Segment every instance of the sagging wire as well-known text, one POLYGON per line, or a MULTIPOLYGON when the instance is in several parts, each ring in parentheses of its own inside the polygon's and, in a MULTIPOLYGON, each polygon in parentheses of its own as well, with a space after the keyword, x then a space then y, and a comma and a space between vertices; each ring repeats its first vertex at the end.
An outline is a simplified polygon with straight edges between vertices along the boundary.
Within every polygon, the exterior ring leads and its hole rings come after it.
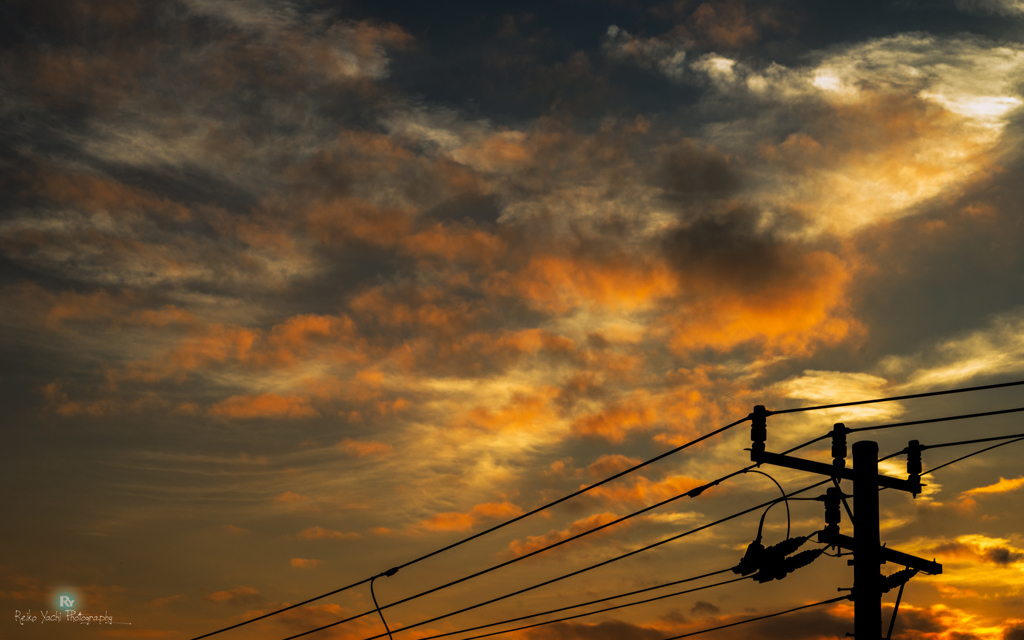
MULTIPOLYGON (((768 474, 757 469, 747 468, 742 473, 757 473, 763 475, 771 480, 779 489, 782 494, 781 500, 785 502, 787 514, 787 531, 786 538, 789 539, 791 532, 791 515, 789 501, 785 491, 781 486, 781 484, 768 474)), ((763 527, 767 513, 779 501, 775 501, 765 509, 760 520, 758 531, 757 540, 761 541, 763 527)))
POLYGON ((375 596, 373 585, 376 579, 382 577, 390 577, 394 575, 399 571, 398 567, 395 567, 370 578, 370 588, 373 601, 377 611, 387 632, 389 639, 393 640, 391 632, 375 596))

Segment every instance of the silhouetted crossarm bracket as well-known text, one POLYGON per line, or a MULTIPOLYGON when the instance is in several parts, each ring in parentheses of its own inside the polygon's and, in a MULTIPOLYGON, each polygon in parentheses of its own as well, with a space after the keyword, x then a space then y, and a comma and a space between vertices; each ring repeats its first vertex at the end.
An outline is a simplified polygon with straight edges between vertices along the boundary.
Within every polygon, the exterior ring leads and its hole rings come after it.
MULTIPOLYGON (((881 547, 880 554, 882 560, 912 568, 931 575, 942 575, 942 565, 936 562, 923 559, 886 547, 881 547)), ((822 531, 818 536, 818 541, 833 546, 838 546, 850 550, 854 550, 854 538, 841 534, 832 534, 822 531)))
MULTIPOLYGON (((827 476, 853 480, 855 474, 852 468, 839 467, 832 465, 780 454, 765 451, 759 452, 752 450, 750 459, 754 462, 781 466, 827 476)), ((921 493, 921 483, 878 474, 878 486, 900 490, 912 493, 921 493)))

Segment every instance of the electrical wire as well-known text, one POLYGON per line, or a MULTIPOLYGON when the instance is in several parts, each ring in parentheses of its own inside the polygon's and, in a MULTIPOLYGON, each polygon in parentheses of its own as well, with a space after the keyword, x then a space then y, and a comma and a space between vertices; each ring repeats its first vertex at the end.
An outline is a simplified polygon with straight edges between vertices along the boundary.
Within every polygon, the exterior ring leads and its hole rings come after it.
MULTIPOLYGON (((493 532, 575 497, 692 446, 750 420, 750 414, 748 416, 719 428, 638 464, 560 498, 446 546, 399 565, 394 569, 398 570, 412 565, 432 557, 493 532)), ((261 620, 370 582, 374 578, 370 577, 354 582, 345 586, 242 622, 232 625, 192 638, 192 640, 199 640, 261 620)))
MULTIPOLYGON (((426 624, 490 604, 584 573, 682 538, 723 523, 767 506, 782 499, 776 498, 701 526, 620 555, 524 588, 513 592, 417 623, 417 625, 426 624)), ((283 640, 292 640, 366 616, 371 610, 288 637, 283 640)), ((826 479, 790 493, 786 497, 791 497, 821 486, 830 481, 826 479)), ((421 596, 425 592, 385 605, 382 609, 398 605, 421 596)), ((741 472, 735 472, 726 477, 737 475, 741 472)))
MULTIPOLYGON (((737 578, 673 593, 587 612, 579 614, 485 634, 461 638, 460 640, 474 640, 537 627, 545 625, 588 616, 647 603, 745 580, 752 576, 742 576, 737 578)), ((667 584, 609 597, 603 599, 512 619, 427 637, 419 640, 430 640, 499 625, 588 605, 619 598, 676 584, 733 570, 726 569, 709 574, 667 584)), ((384 634, 379 634, 362 640, 376 640, 382 638, 384 634)))
POLYGON ((852 594, 850 595, 842 596, 798 607, 784 611, 778 612, 719 626, 663 639, 664 640, 676 640, 726 628, 754 622, 795 612, 801 610, 818 606, 834 603, 839 601, 853 598, 852 594))
POLYGON ((381 605, 377 603, 377 594, 374 593, 374 581, 380 578, 388 578, 398 572, 398 569, 389 569, 389 570, 379 573, 370 579, 370 595, 374 600, 374 606, 377 607, 377 612, 381 617, 381 622, 384 623, 384 630, 387 631, 387 637, 393 640, 395 639, 391 635, 391 628, 387 626, 387 622, 384 618, 384 611, 381 610, 381 605))
POLYGON ((1002 440, 1008 440, 1024 438, 1024 434, 1016 434, 962 441, 949 442, 932 445, 920 445, 920 451, 953 446, 957 446, 1002 440))
POLYGON ((985 412, 952 416, 898 423, 857 428, 848 429, 847 433, 853 433, 865 431, 877 430, 916 425, 982 417, 1012 413, 1024 411, 1024 407, 985 412))
MULTIPOLYGON (((791 514, 788 500, 785 499, 786 496, 785 491, 777 481, 773 477, 766 473, 757 469, 746 468, 742 473, 758 473, 767 477, 777 486, 782 494, 786 505, 787 517, 787 531, 786 538, 790 538, 791 528, 791 514)), ((758 530, 757 539, 760 541, 765 517, 773 505, 772 503, 765 511, 761 518, 758 530)))
MULTIPOLYGON (((749 575, 741 577, 646 599, 564 617, 523 626, 463 638, 459 640, 473 640, 532 628, 628 607, 634 606, 728 584, 749 579, 749 575)), ((432 640, 448 636, 500 625, 589 605, 614 599, 625 597, 646 591, 663 588, 668 585, 658 586, 588 602, 511 619, 426 637, 418 640, 432 640)), ((379 634, 362 640, 377 640, 385 634, 379 634)), ((692 578, 687 580, 674 582, 668 584, 675 584, 699 578, 692 578)), ((731 569, 726 569, 710 575, 731 571, 731 569)))
MULTIPOLYGON (((1014 442, 1020 439, 1024 439, 1024 434, 1013 434, 1009 435, 961 441, 949 442, 932 445, 919 445, 920 451, 953 446, 957 446, 1002 440, 1007 440, 1014 442)), ((907 449, 905 448, 879 459, 879 463, 897 456, 907 454, 907 449)), ((955 462, 1002 445, 1011 443, 1006 442, 967 455, 954 461, 955 462)))
POLYGON ((783 414, 818 410, 877 403, 909 399, 929 397, 951 394, 993 389, 1024 385, 1024 380, 997 384, 947 390, 875 399, 823 405, 771 411, 767 412, 769 416, 783 414))
POLYGON ((933 473, 944 467, 951 465, 978 454, 986 452, 999 447, 1018 442, 1024 441, 1024 437, 1020 439, 998 443, 998 444, 979 450, 960 457, 933 468, 932 469, 921 474, 923 476, 933 473))
MULTIPOLYGON (((1018 442, 1024 441, 1024 436, 1019 434, 1016 436, 1009 436, 1017 439, 1006 440, 997 444, 975 451, 955 459, 942 464, 920 474, 922 477, 933 473, 945 467, 959 462, 966 459, 1005 445, 1012 444, 1018 442)), ((881 462, 906 453, 905 448, 879 459, 879 462, 881 462)), ((888 487, 880 487, 879 492, 884 490, 888 487)), ((950 443, 948 444, 965 444, 964 443, 950 443)), ((982 439, 989 442, 992 439, 982 439)))

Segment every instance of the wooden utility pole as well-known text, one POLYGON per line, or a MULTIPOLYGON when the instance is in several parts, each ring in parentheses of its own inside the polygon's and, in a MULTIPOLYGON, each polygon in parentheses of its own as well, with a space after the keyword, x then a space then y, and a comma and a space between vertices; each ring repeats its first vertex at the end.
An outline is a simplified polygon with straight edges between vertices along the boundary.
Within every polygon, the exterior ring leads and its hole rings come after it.
POLYGON ((854 503, 856 511, 856 520, 854 532, 854 601, 855 605, 854 634, 856 638, 874 640, 881 637, 881 616, 880 551, 878 469, 878 447, 875 441, 861 441, 853 444, 854 503))

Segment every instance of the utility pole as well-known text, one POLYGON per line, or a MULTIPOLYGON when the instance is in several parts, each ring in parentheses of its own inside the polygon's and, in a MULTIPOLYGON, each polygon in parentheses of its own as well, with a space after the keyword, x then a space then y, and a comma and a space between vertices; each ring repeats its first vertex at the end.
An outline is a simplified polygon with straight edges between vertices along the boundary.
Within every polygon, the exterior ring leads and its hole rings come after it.
MULTIPOLYGON (((830 489, 826 497, 826 521, 832 520, 818 535, 819 542, 853 551, 854 560, 848 562, 854 567, 853 599, 855 608, 854 635, 857 640, 881 640, 881 595, 898 584, 902 592, 902 584, 918 571, 935 575, 943 573, 940 564, 881 546, 879 519, 879 486, 910 492, 915 496, 921 492, 920 474, 921 468, 919 442, 911 441, 908 445, 908 480, 878 474, 878 444, 873 441, 860 441, 853 444, 853 469, 846 468, 846 427, 841 423, 835 425, 832 434, 832 465, 766 451, 767 427, 766 418, 773 413, 758 404, 751 415, 751 460, 760 464, 771 464, 831 477, 838 487, 839 478, 853 481, 855 513, 854 538, 839 533, 838 500, 845 498, 839 490, 830 489), (911 570, 883 579, 880 573, 880 565, 888 561, 903 565, 911 570), (830 506, 829 500, 836 502, 830 506)), ((897 611, 894 607, 893 621, 897 611)))
POLYGON ((873 640, 881 637, 881 629, 880 546, 879 516, 877 443, 872 441, 861 441, 853 444, 854 476, 854 503, 856 511, 856 520, 854 532, 854 634, 856 638, 873 640))

